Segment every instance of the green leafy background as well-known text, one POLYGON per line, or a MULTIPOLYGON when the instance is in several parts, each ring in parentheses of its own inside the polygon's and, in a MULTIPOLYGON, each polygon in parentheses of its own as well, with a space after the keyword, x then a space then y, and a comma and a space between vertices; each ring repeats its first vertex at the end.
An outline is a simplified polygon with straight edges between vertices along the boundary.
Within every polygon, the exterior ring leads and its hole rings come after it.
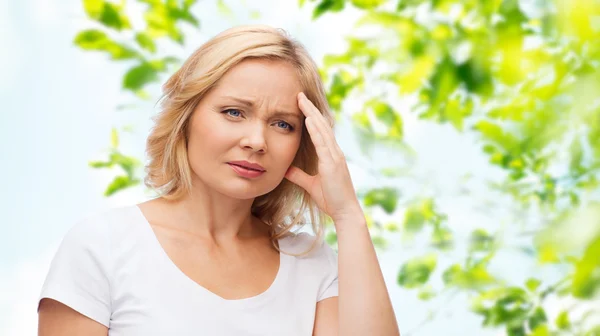
MULTIPOLYGON (((325 21, 350 7, 361 12, 354 32, 345 33, 347 48, 323 57, 321 71, 327 86, 328 98, 337 118, 351 126, 360 148, 362 163, 377 182, 360 187, 359 195, 367 213, 375 244, 382 250, 400 244, 428 245, 423 253, 406 260, 399 255, 396 285, 415 293, 423 303, 438 309, 445 298, 460 295, 469 299, 467 309, 480 316, 482 327, 502 328, 507 335, 597 334, 599 326, 587 323, 591 315, 571 319, 568 307, 550 320, 545 307, 548 297, 573 299, 574 304, 595 298, 600 289, 600 210, 598 180, 600 165, 600 2, 592 0, 520 2, 516 0, 428 0, 412 1, 324 0, 298 3, 299 7, 312 6, 312 19, 325 21), (462 191, 452 196, 435 193, 435 182, 421 188, 408 187, 417 165, 408 163, 401 167, 369 163, 379 150, 408 161, 419 154, 404 137, 406 117, 424 122, 446 125, 472 141, 488 160, 487 164, 498 168, 500 177, 496 180, 478 176, 478 170, 464 170, 464 179, 452 182, 462 191), (518 250, 521 258, 532 258, 536 265, 556 270, 554 278, 531 274, 517 282, 505 278, 501 269, 492 270, 495 258, 507 250, 518 250), (447 214, 445 198, 461 197, 485 214, 483 221, 465 238, 453 234, 460 223, 447 214), (490 210, 499 205, 509 211, 496 215, 490 210), (506 199, 502 205, 496 204, 496 197, 506 199), (587 235, 572 234, 582 229, 587 235)), ((73 42, 83 50, 102 52, 116 62, 127 62, 130 68, 123 75, 122 88, 144 99, 152 97, 145 88, 160 80, 182 60, 156 47, 165 40, 185 46, 184 25, 201 26, 192 11, 203 6, 195 1, 144 1, 143 26, 132 28, 123 6, 100 0, 83 0, 90 21, 100 22, 104 29, 78 32, 73 42)), ((134 172, 140 161, 119 151, 117 129, 112 131, 112 151, 107 160, 89 163, 94 169, 119 165, 124 172, 107 186, 105 196, 139 184, 140 178, 134 172)), ((223 1, 217 3, 222 15, 231 16, 234 11, 223 1)), ((335 247, 336 235, 330 226, 327 241, 335 247)), ((427 319, 436 319, 435 311, 427 319)))
MULTIPOLYGON (((330 104, 338 121, 338 140, 346 153, 378 252, 386 275, 403 335, 433 335, 453 331, 461 335, 600 335, 600 138, 600 0, 462 0, 303 0, 294 3, 292 16, 306 16, 306 22, 343 36, 345 43, 323 52, 311 50, 319 64, 330 104), (352 30, 335 30, 339 20, 354 20, 352 30), (401 313, 413 310, 423 313, 409 320, 401 313)), ((218 0, 132 0, 126 1, 78 0, 80 24, 73 30, 70 43, 84 57, 89 57, 120 75, 114 78, 119 104, 113 106, 112 131, 106 135, 106 152, 90 154, 89 167, 95 175, 110 179, 102 188, 103 196, 114 199, 133 190, 141 190, 143 153, 131 143, 134 135, 146 132, 135 123, 152 116, 160 85, 207 36, 202 14, 207 13, 228 25, 265 22, 261 3, 218 0)), ((337 238, 331 224, 325 237, 335 249, 337 238)))

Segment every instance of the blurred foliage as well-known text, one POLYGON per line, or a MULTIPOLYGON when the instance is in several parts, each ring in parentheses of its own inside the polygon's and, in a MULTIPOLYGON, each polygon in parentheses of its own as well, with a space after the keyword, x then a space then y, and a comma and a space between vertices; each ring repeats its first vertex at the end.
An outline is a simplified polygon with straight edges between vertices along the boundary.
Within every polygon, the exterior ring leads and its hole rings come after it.
POLYGON ((113 128, 111 132, 111 145, 109 157, 107 161, 93 161, 89 162, 89 166, 93 168, 111 168, 117 166, 126 174, 116 176, 106 189, 104 195, 109 197, 120 190, 138 185, 140 183, 140 179, 136 177, 136 169, 141 167, 139 160, 133 157, 124 155, 118 150, 119 144, 119 137, 117 129, 113 128))
MULTIPOLYGON (((347 36, 347 50, 324 56, 321 74, 326 84, 329 104, 339 118, 349 116, 363 154, 368 156, 377 145, 392 148, 400 157, 409 146, 404 140, 404 121, 410 112, 424 122, 451 125, 457 132, 474 137, 491 166, 503 171, 503 181, 488 182, 490 190, 509 196, 524 217, 526 233, 506 238, 486 225, 472 231, 465 244, 459 243, 439 202, 431 195, 401 195, 398 180, 411 175, 404 166, 368 171, 382 183, 357 193, 364 205, 375 245, 384 250, 397 232, 413 240, 428 235, 430 251, 401 263, 397 278, 398 285, 416 291, 419 298, 433 303, 448 293, 465 293, 471 300, 470 310, 481 317, 483 327, 504 328, 506 335, 600 335, 599 309, 577 314, 589 300, 597 300, 600 289, 600 77, 600 0, 308 0, 299 0, 299 7, 311 6, 313 20, 325 20, 350 7, 362 13, 355 30, 347 36), (511 283, 489 268, 499 253, 509 250, 516 239, 527 242, 519 248, 540 265, 560 270, 563 276, 557 283, 531 277, 523 283, 511 283), (555 316, 549 316, 548 297, 574 302, 555 316), (412 99, 414 105, 399 107, 398 98, 412 99), (466 245, 466 257, 453 253, 466 245)), ((194 0, 136 0, 144 7, 142 27, 133 27, 123 2, 83 0, 83 7, 92 27, 78 33, 73 42, 83 50, 105 53, 111 60, 129 65, 123 77, 122 88, 145 100, 150 97, 147 89, 182 62, 164 51, 163 43, 185 44, 182 23, 197 28, 201 25, 193 14, 194 0)), ((89 163, 94 168, 120 167, 125 174, 117 176, 106 191, 106 196, 139 183, 138 160, 118 152, 118 135, 115 130, 108 160, 89 163)), ((231 11, 223 0, 216 1, 220 15, 231 16, 231 11)), ((327 242, 335 246, 338 237, 331 229, 326 236, 327 242)), ((471 197, 472 204, 484 206, 484 200, 471 197)), ((517 227, 516 222, 503 225, 517 227)))

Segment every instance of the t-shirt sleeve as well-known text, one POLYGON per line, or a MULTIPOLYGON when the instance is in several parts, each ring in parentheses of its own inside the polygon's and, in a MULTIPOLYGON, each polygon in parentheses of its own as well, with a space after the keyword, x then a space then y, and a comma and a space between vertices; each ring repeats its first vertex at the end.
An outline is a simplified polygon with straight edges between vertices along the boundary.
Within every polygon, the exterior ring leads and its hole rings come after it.
POLYGON ((39 302, 44 298, 50 298, 60 302, 80 313, 108 327, 111 314, 110 275, 110 244, 107 225, 99 220, 89 218, 78 223, 71 228, 63 239, 51 263, 50 268, 42 288, 39 302))
POLYGON ((337 254, 326 242, 322 241, 320 249, 320 257, 324 259, 325 270, 323 279, 320 290, 318 295, 317 302, 323 300, 327 298, 338 296, 338 259, 337 254))

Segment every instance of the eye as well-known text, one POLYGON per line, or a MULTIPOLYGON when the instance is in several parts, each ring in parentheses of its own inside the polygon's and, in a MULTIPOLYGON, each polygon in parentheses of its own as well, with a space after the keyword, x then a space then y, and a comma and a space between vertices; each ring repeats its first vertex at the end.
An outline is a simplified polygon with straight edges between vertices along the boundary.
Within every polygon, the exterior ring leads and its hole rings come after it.
POLYGON ((241 111, 236 109, 229 109, 225 110, 221 113, 224 113, 228 115, 233 117, 237 117, 241 116, 241 111))
POLYGON ((281 128, 289 131, 293 131, 294 129, 294 127, 288 123, 284 121, 279 121, 275 124, 281 128))

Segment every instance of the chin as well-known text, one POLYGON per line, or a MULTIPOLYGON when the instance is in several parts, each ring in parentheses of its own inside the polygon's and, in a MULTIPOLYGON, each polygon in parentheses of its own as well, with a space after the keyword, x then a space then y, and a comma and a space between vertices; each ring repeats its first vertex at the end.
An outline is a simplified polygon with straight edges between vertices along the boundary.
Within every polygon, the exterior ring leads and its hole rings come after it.
POLYGON ((272 184, 267 185, 267 183, 262 183, 255 181, 241 181, 233 181, 230 183, 226 183, 214 188, 219 191, 219 192, 232 198, 241 199, 252 199, 264 195, 268 193, 276 188, 278 184, 270 185, 272 184))
POLYGON ((269 172, 262 176, 256 179, 247 179, 231 174, 226 174, 226 176, 219 174, 215 174, 208 171, 199 171, 200 174, 194 174, 201 184, 203 184, 206 188, 211 189, 229 197, 242 200, 243 199, 252 199, 267 194, 279 186, 284 178, 282 173, 281 178, 276 179, 266 174, 273 174, 273 172, 269 172), (207 178, 199 178, 199 176, 204 176, 207 178))

